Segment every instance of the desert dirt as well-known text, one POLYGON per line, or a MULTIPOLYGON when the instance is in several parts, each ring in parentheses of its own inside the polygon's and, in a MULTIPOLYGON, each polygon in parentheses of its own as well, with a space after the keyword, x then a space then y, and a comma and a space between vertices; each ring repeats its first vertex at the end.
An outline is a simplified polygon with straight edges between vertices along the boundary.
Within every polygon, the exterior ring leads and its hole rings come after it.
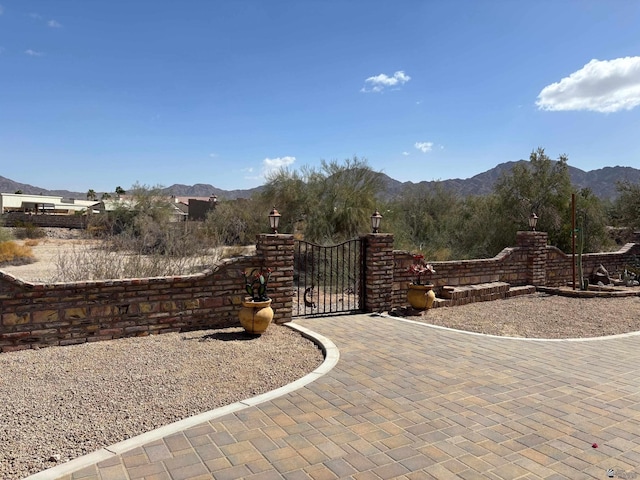
MULTIPOLYGON (((51 238, 50 237, 30 241, 38 243, 31 247, 35 260, 35 262, 22 265, 1 266, 0 269, 23 280, 34 282, 46 282, 50 280, 56 272, 56 264, 60 256, 73 249, 96 244, 98 241, 79 238, 51 238)), ((24 245, 27 240, 16 240, 18 244, 24 245)))

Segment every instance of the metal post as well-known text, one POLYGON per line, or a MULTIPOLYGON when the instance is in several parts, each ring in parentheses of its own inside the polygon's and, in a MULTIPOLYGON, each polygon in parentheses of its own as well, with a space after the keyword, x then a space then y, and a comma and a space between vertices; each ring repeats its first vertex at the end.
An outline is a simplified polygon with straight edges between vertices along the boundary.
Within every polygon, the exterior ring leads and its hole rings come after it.
POLYGON ((573 290, 576 290, 576 263, 575 259, 576 249, 576 244, 575 240, 576 234, 576 212, 575 197, 575 193, 572 193, 571 199, 572 201, 572 272, 573 286, 573 290))

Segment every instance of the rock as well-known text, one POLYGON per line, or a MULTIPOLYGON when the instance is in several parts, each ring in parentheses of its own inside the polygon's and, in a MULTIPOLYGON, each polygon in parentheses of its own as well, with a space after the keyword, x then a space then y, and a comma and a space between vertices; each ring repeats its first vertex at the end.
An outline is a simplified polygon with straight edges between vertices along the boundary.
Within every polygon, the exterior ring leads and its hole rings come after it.
POLYGON ((590 278, 590 283, 594 284, 598 284, 607 285, 611 284, 611 280, 608 273, 607 269, 602 265, 600 265, 594 269, 590 278))
POLYGON ((50 462, 54 462, 56 463, 60 461, 61 457, 61 455, 59 454, 53 454, 55 455, 51 455, 48 460, 50 462))

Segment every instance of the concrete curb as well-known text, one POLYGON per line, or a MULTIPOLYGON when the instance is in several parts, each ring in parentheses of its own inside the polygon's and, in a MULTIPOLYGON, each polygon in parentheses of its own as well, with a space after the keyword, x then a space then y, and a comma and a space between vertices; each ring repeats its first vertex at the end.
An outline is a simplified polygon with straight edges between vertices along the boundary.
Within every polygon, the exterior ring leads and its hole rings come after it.
POLYGON ((516 337, 502 336, 462 330, 426 323, 386 314, 380 314, 379 316, 399 321, 418 325, 422 325, 429 328, 444 330, 458 333, 491 338, 507 340, 514 340, 534 342, 587 342, 608 340, 628 337, 632 337, 640 335, 640 331, 599 337, 572 338, 549 339, 525 337, 516 337))
POLYGON ((340 356, 339 351, 335 344, 329 339, 295 323, 286 323, 285 326, 297 331, 304 337, 312 341, 323 351, 324 360, 320 366, 312 372, 293 382, 269 392, 222 407, 189 417, 128 439, 74 459, 59 465, 26 477, 24 480, 51 480, 59 478, 108 459, 125 452, 203 423, 271 400, 294 391, 316 380, 333 369, 338 362, 340 356))

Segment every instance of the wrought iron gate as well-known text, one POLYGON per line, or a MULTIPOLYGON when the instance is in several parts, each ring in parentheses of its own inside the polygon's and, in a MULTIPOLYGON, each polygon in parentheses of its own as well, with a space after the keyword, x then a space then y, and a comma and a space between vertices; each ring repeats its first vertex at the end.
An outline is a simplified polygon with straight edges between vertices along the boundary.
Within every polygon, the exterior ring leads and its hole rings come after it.
POLYGON ((323 246, 304 241, 296 241, 294 251, 294 292, 292 316, 301 316, 356 312, 363 309, 362 300, 363 285, 364 277, 362 273, 364 257, 362 240, 354 239, 332 246, 323 246))

